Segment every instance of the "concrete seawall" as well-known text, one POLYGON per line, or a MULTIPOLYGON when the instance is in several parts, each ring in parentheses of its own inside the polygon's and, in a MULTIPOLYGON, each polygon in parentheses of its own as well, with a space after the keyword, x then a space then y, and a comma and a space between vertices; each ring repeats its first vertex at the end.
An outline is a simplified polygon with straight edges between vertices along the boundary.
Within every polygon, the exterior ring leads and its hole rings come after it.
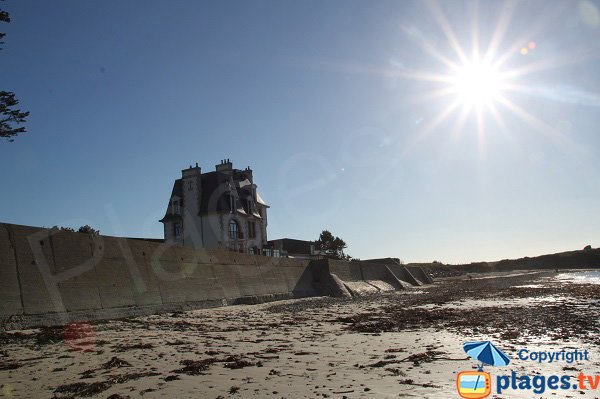
POLYGON ((325 292, 329 295, 344 296, 362 296, 381 292, 399 290, 424 284, 429 284, 433 282, 430 276, 421 269, 409 271, 405 266, 394 263, 361 261, 349 262, 327 259, 312 262, 316 281, 321 284, 316 286, 318 292, 325 292), (416 278, 412 273, 417 273, 424 281, 416 278))
POLYGON ((74 321, 122 317, 161 312, 322 295, 349 296, 361 295, 403 288, 402 284, 385 265, 364 265, 354 262, 328 261, 308 261, 241 254, 222 251, 198 250, 151 241, 93 235, 9 224, 0 224, 0 327, 9 328, 24 326, 64 324, 74 321))

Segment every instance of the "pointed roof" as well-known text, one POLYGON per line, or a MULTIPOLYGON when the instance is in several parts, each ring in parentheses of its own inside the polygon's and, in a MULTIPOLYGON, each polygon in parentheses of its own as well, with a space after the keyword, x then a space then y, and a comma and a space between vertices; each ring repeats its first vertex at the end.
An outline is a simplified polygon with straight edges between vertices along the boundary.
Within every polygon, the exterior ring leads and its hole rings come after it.
POLYGON ((267 207, 269 207, 269 206, 260 195, 257 191, 256 194, 256 202, 267 207))

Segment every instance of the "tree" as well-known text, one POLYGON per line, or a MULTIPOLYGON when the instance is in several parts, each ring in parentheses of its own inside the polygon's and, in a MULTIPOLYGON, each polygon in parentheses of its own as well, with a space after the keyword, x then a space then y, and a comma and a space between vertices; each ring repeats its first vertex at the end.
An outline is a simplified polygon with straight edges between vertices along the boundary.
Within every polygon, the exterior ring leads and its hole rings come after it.
POLYGON ((353 259, 349 256, 344 254, 344 250, 347 246, 344 240, 336 236, 334 237, 332 233, 327 230, 323 230, 320 235, 317 241, 321 251, 325 257, 335 259, 348 260, 353 259))
MULTIPOLYGON (((0 91, 0 137, 8 139, 10 142, 14 141, 13 137, 26 131, 25 126, 17 127, 17 125, 25 122, 29 112, 24 112, 14 107, 20 102, 15 98, 15 93, 7 91, 0 91)), ((0 22, 10 23, 10 18, 9 13, 0 9, 0 22)), ((6 34, 0 31, 0 45, 5 44, 2 40, 6 34)))
POLYGON ((54 230, 58 230, 63 232, 67 232, 74 233, 74 232, 83 233, 94 235, 99 235, 100 231, 88 225, 81 226, 76 232, 72 227, 67 227, 54 225, 51 229, 54 230))
MULTIPOLYGON (((10 17, 8 13, 4 11, 0 10, 0 22, 5 22, 9 23, 10 21, 10 17)), ((0 45, 4 44, 5 43, 1 40, 5 37, 6 34, 2 32, 0 32, 0 45)), ((0 48, 1 50, 1 46, 0 48)))
POLYGON ((13 137, 26 131, 25 127, 16 127, 13 125, 17 124, 24 123, 30 112, 22 112, 20 109, 11 108, 15 106, 20 102, 15 97, 15 92, 0 91, 0 137, 7 138, 10 142, 14 141, 13 137))
POLYGON ((78 230, 79 233, 86 233, 94 235, 99 235, 100 231, 95 229, 88 225, 84 225, 86 226, 81 226, 78 230))

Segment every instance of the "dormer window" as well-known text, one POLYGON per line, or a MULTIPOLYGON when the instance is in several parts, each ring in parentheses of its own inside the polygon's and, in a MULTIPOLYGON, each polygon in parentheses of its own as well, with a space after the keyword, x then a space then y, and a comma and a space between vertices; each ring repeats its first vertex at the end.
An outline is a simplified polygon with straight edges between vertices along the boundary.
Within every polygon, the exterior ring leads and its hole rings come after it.
POLYGON ((173 213, 176 214, 180 214, 180 205, 178 200, 174 201, 173 201, 172 205, 173 213))

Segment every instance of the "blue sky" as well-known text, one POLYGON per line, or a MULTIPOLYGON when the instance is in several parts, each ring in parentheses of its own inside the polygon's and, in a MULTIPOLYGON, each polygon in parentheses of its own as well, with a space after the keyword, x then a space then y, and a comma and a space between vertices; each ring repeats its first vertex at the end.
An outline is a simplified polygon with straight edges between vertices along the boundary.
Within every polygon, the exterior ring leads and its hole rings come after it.
POLYGON ((196 162, 207 172, 223 158, 230 158, 238 169, 251 165, 262 196, 270 203, 269 238, 315 239, 325 227, 348 241, 348 254, 362 258, 393 256, 408 261, 463 262, 500 259, 600 246, 600 156, 600 72, 600 1, 457 2, 385 1, 60 1, 7 0, 1 4, 14 21, 1 27, 7 34, 0 56, 0 88, 16 92, 23 108, 31 112, 26 133, 11 143, 0 141, 1 221, 40 226, 89 224, 110 235, 162 237, 161 218, 174 180, 185 167, 196 162), (503 32, 490 59, 503 62, 497 69, 510 78, 501 95, 507 102, 470 108, 463 103, 448 112, 458 93, 435 96, 455 74, 448 64, 462 66, 459 47, 471 61, 475 46, 484 53, 496 32, 503 32))

